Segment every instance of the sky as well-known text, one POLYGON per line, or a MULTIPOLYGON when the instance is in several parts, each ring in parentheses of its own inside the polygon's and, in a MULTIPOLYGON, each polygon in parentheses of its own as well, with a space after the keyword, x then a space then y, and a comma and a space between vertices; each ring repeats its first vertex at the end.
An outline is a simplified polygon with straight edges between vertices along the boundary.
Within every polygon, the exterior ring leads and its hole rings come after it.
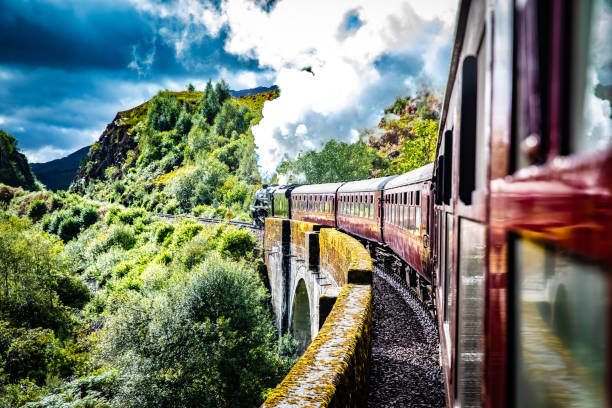
POLYGON ((397 97, 413 94, 418 83, 426 83, 441 94, 447 78, 457 3, 449 0, 420 1, 336 0, 212 0, 0 0, 0 128, 16 136, 21 150, 31 162, 43 162, 64 156, 95 141, 118 111, 129 109, 147 100, 161 89, 182 90, 191 82, 201 91, 207 80, 225 79, 234 90, 277 84, 281 89, 281 97, 265 103, 262 122, 253 128, 261 172, 271 174, 284 156, 295 157, 299 152, 319 148, 329 139, 356 142, 360 129, 377 125, 385 107, 397 97))

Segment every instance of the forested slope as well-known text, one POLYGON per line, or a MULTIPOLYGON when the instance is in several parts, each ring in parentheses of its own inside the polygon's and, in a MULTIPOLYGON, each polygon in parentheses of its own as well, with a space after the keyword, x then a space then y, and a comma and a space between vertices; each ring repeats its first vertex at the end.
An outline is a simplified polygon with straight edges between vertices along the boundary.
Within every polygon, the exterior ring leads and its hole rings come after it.
POLYGON ((253 193, 260 183, 251 126, 259 122, 264 101, 277 97, 279 91, 275 88, 261 93, 234 98, 224 81, 213 86, 210 82, 204 93, 187 91, 183 92, 162 91, 149 101, 128 111, 119 112, 90 150, 86 162, 77 172, 71 191, 83 193, 90 198, 132 206, 138 206, 155 213, 192 213, 199 215, 238 217, 248 219, 248 209, 253 193))

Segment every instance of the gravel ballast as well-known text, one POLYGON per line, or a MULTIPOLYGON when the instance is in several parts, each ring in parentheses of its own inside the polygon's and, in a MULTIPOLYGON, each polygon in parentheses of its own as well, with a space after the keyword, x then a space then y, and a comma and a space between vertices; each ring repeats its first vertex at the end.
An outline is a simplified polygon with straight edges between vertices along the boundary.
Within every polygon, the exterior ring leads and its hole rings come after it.
POLYGON ((399 280, 375 266, 373 280, 373 306, 372 351, 370 373, 368 407, 445 407, 445 397, 442 373, 439 364, 439 338, 437 328, 432 318, 413 293, 399 280))

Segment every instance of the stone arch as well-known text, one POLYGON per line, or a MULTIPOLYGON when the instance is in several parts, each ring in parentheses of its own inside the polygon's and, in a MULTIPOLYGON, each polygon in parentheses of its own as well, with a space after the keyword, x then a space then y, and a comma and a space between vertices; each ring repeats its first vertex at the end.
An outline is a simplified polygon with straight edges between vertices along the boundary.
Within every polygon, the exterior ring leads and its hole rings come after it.
POLYGON ((310 300, 304 279, 300 279, 297 285, 292 307, 291 328, 291 334, 299 343, 299 353, 301 356, 311 342, 310 300))

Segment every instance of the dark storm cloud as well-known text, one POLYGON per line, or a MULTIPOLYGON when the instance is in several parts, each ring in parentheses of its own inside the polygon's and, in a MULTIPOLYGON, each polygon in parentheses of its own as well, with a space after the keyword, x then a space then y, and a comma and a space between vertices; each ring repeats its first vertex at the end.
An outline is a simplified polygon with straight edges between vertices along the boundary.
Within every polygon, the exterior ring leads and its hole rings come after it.
POLYGON ((157 25, 126 1, 72 0, 59 1, 53 0, 0 0, 0 128, 12 133, 18 138, 20 147, 35 161, 52 159, 91 143, 96 139, 118 111, 128 109, 145 101, 161 89, 182 89, 187 83, 219 78, 221 68, 230 73, 245 70, 260 72, 255 61, 228 54, 222 50, 227 33, 223 30, 214 38, 205 36, 178 57, 172 45, 160 39, 157 25))
POLYGON ((116 5, 112 7, 96 2, 68 3, 62 6, 51 6, 43 2, 35 1, 19 2, 1 1, 0 25, 2 33, 0 37, 0 63, 21 65, 80 68, 94 67, 98 68, 119 69, 125 68, 132 58, 131 45, 139 43, 143 37, 152 37, 151 27, 139 20, 138 14, 132 10, 116 5))

